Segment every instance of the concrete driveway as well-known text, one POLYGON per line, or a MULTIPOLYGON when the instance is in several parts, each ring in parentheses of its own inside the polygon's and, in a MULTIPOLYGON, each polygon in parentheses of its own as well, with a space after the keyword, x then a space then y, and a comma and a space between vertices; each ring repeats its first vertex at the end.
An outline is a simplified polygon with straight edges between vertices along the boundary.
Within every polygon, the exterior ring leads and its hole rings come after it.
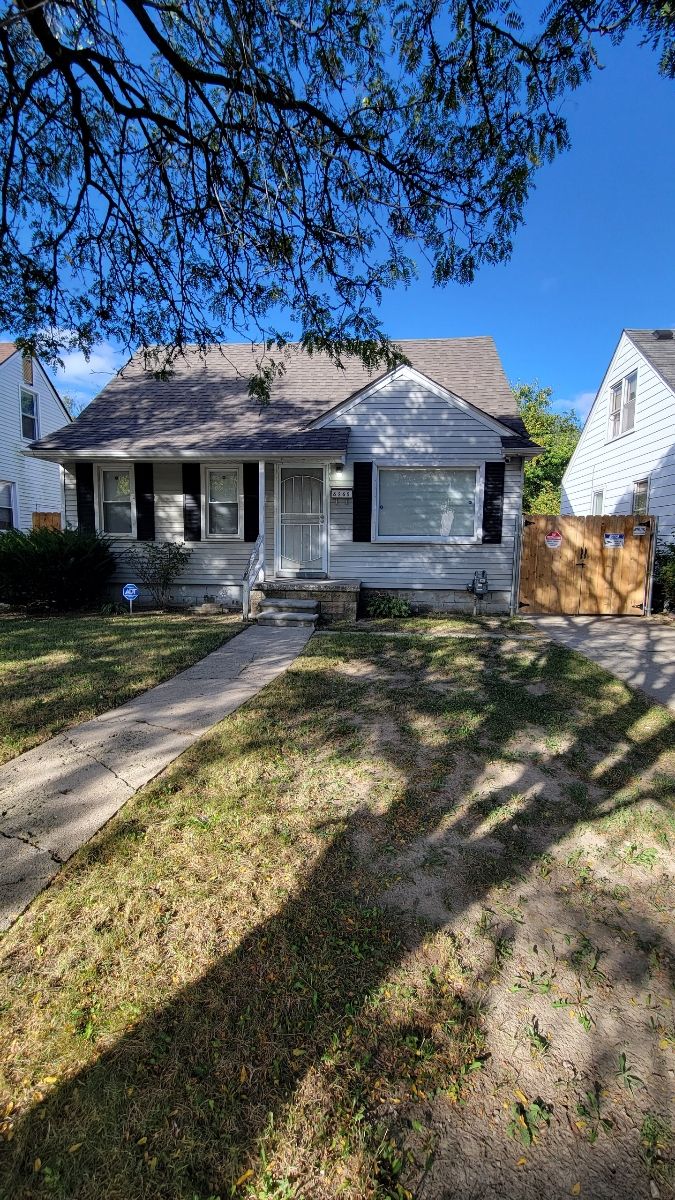
POLYGON ((675 711, 675 623, 657 618, 538 615, 526 617, 527 622, 553 640, 583 654, 632 686, 645 692, 648 696, 675 711))

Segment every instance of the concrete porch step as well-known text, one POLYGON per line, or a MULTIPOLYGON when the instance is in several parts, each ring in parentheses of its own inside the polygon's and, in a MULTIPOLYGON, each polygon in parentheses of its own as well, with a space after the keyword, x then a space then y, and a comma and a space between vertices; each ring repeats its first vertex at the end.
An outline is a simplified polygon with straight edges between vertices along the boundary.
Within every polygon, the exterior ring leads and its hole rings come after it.
POLYGON ((274 610, 261 609, 257 618, 257 623, 262 626, 292 626, 297 627, 301 626, 314 628, 318 616, 317 612, 299 611, 294 611, 286 609, 274 610))
POLYGON ((301 599, 290 597, 272 597, 264 596, 261 605, 261 611, 292 611, 297 612, 301 611, 314 612, 318 612, 318 601, 310 599, 301 599))

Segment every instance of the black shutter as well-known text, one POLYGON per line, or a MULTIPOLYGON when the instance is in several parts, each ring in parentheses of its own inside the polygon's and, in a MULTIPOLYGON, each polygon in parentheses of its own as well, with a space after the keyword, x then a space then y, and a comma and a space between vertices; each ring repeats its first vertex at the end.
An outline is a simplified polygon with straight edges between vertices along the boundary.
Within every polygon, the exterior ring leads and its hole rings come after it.
POLYGON ((372 486, 373 466, 372 462, 354 462, 353 467, 354 474, 353 487, 353 542, 370 542, 372 538, 372 486))
POLYGON ((257 462, 243 464, 244 527, 244 542, 256 542, 260 531, 259 526, 259 466, 257 462))
POLYGON ((134 481, 136 506, 137 540, 155 540, 155 513, 154 480, 153 466, 149 463, 134 463, 134 481))
POLYGON ((94 533, 96 528, 95 512, 93 463, 77 463, 75 469, 78 528, 79 532, 94 533))
POLYGON ((201 541, 201 472, 199 463, 184 463, 182 467, 182 476, 184 499, 184 540, 188 542, 201 541))
POLYGON ((502 536, 504 482, 505 467, 503 462, 485 462, 483 513, 483 543, 494 544, 502 543, 502 536))

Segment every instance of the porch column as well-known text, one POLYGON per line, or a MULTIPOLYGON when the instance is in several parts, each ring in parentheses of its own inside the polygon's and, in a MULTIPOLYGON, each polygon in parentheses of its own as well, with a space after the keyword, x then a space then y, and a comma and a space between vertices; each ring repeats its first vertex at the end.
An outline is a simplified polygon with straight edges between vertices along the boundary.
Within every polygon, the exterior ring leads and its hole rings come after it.
POLYGON ((259 534, 261 537, 261 544, 260 557, 262 573, 262 579, 264 579, 266 574, 265 567, 266 534, 265 523, 265 462, 259 459, 259 534))

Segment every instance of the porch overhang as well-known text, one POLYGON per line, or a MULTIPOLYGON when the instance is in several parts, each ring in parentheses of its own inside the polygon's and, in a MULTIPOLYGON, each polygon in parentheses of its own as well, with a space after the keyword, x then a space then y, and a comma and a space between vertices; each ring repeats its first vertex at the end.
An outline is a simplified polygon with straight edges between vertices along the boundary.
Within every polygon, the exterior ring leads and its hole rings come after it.
POLYGON ((180 441, 142 437, 131 440, 119 438, 102 439, 85 444, 77 437, 67 436, 76 430, 66 428, 39 440, 23 451, 26 456, 61 463, 73 460, 85 460, 90 462, 134 460, 153 461, 196 461, 201 463, 229 461, 257 461, 278 462, 300 459, 311 459, 318 463, 345 462, 349 436, 348 427, 339 427, 334 429, 308 431, 298 434, 263 438, 231 439, 196 434, 188 440, 184 438, 180 441))

